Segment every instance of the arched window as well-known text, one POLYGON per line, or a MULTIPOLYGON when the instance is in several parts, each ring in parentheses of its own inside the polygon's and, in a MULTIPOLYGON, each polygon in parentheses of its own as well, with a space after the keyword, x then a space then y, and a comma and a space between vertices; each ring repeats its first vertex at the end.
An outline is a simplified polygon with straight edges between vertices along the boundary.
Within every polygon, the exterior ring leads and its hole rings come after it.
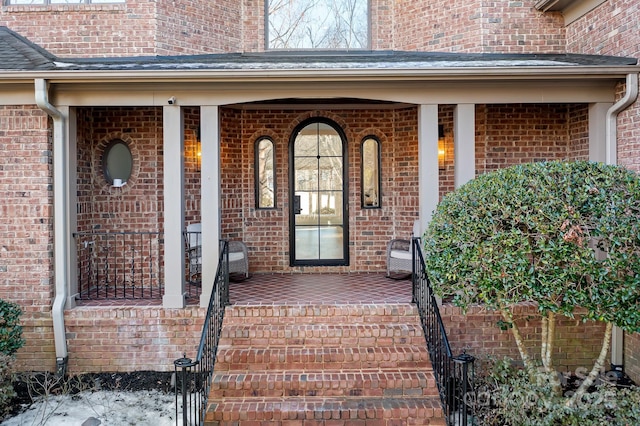
POLYGON ((381 181, 380 142, 374 136, 368 136, 363 139, 361 146, 361 203, 363 208, 381 208, 381 181))
POLYGON ((275 151, 273 141, 267 137, 260 137, 255 144, 255 179, 256 201, 256 208, 261 209, 276 208, 276 187, 275 164, 275 151))

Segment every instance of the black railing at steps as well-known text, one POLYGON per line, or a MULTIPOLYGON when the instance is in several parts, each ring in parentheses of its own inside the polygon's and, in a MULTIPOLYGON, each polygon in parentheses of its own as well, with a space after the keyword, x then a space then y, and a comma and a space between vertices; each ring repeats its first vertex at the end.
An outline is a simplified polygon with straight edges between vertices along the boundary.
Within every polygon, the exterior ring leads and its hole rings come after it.
POLYGON ((225 307, 229 304, 228 241, 221 241, 220 254, 216 276, 208 306, 197 355, 195 360, 187 359, 186 354, 180 359, 174 361, 175 371, 176 413, 176 423, 184 426, 191 425, 204 425, 208 399, 224 315, 225 307))
POLYGON ((413 302, 417 305, 441 401, 447 425, 454 426, 468 426, 476 424, 471 408, 473 403, 475 371, 474 370, 474 357, 464 353, 457 356, 453 356, 440 313, 437 300, 429 281, 419 238, 412 238, 413 264, 413 302))

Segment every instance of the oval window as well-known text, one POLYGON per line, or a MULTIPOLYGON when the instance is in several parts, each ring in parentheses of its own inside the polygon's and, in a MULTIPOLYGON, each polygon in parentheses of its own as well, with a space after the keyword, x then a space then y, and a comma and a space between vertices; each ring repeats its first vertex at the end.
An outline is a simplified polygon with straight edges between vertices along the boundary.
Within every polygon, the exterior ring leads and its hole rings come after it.
POLYGON ((102 162, 103 170, 105 179, 110 185, 121 186, 125 184, 129 179, 132 173, 133 161, 132 154, 127 143, 121 140, 117 139, 111 142, 106 148, 103 155, 102 162))

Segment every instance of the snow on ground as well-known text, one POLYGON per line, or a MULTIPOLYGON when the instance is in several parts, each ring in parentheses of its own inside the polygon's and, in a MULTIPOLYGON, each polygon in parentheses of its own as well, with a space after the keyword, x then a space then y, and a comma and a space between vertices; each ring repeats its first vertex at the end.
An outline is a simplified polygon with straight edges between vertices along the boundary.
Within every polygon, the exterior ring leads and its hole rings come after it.
POLYGON ((146 425, 159 426, 175 425, 175 395, 171 393, 164 393, 156 390, 132 391, 108 391, 101 390, 81 392, 75 395, 52 395, 41 397, 35 402, 24 409, 21 413, 2 422, 0 426, 25 426, 29 425, 66 426, 114 426, 129 425, 142 426, 146 425))

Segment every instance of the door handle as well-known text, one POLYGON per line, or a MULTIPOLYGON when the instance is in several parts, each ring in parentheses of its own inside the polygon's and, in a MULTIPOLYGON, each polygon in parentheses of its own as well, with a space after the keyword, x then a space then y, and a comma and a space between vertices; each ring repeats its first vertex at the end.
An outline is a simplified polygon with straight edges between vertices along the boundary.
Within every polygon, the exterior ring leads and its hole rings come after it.
POLYGON ((298 195, 294 195, 293 206, 294 215, 295 214, 300 214, 302 210, 301 207, 301 197, 298 195))

